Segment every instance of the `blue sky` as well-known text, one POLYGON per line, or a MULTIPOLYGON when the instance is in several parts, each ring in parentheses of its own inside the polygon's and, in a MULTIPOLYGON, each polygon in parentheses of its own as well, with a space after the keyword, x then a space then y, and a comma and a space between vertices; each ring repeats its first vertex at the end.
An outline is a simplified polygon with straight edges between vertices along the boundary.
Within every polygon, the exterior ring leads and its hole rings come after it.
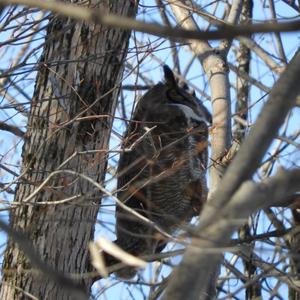
MULTIPOLYGON (((129 51, 127 62, 135 66, 138 60, 140 65, 140 69, 154 84, 163 79, 162 64, 166 63, 172 68, 173 64, 168 41, 164 39, 136 32, 136 39, 144 45, 143 51, 137 55, 134 53, 135 43, 131 39, 130 46, 134 51, 129 51)), ((21 161, 22 141, 9 133, 0 130, 0 163, 18 173, 21 161)), ((252 55, 251 72, 253 77, 271 88, 278 77, 256 56, 252 55)), ((19 126, 25 131, 26 119, 13 108, 8 109, 9 103, 2 94, 0 103, 1 107, 0 114, 0 120, 6 121, 10 124, 19 126)), ((147 292, 147 286, 140 290, 136 287, 125 285, 121 283, 112 288, 107 294, 108 298, 122 295, 123 299, 130 299, 130 291, 132 290, 135 299, 144 299, 143 292, 147 292)), ((206 78, 199 62, 195 62, 186 77, 194 85, 209 95, 210 93, 206 78)), ((106 223, 110 230, 107 230, 101 226, 97 226, 96 235, 104 235, 113 240, 114 236, 111 231, 114 227, 113 207, 104 206, 99 215, 99 220, 106 223)), ((268 97, 258 88, 251 86, 250 103, 254 105, 250 113, 250 119, 253 123, 268 97)), ((23 45, 15 45, 8 48, 4 47, 0 48, 0 71, 3 72, 11 66, 13 58, 23 45)), ((286 54, 289 60, 299 46, 300 36, 298 32, 294 33, 282 34, 283 43, 286 54)), ((13 78, 30 97, 33 92, 36 72, 32 72, 18 75, 13 78)), ((300 154, 290 145, 280 160, 280 164, 286 167, 299 166, 300 154)), ((149 6, 153 5, 153 8, 146 8, 146 14, 142 14, 143 8, 140 9, 139 19, 149 22, 162 22, 157 11, 155 1, 142 1, 149 6)), ((274 36, 260 34, 255 36, 255 40, 274 57, 277 55, 274 45, 274 36)), ((271 20, 267 9, 262 6, 263 1, 254 1, 254 21, 271 20)), ((292 113, 286 132, 287 136, 299 129, 300 111, 297 107, 292 113)), ((135 93, 126 91, 124 94, 127 113, 129 117, 134 103, 145 91, 135 93)), ((292 18, 297 14, 280 0, 276 5, 278 14, 284 18, 292 18)), ((179 51, 180 61, 182 69, 190 62, 192 56, 186 46, 181 46, 179 51)), ((24 103, 27 108, 29 107, 28 100, 11 85, 8 90, 11 96, 16 98, 20 103, 24 103)), ((30 68, 36 63, 41 53, 41 49, 39 47, 31 56, 24 67, 17 72, 30 68)), ((133 73, 125 79, 124 84, 146 84, 133 73)), ((45 32, 43 31, 36 36, 37 39, 26 52, 28 53, 42 43, 45 32)), ((0 176, 1 182, 7 183, 12 180, 12 176, 0 169, 0 176)), ((114 124, 114 129, 121 135, 126 126, 117 119, 114 124)), ((0 45, 11 37, 11 31, 0 32, 0 45)), ((110 144, 112 148, 120 149, 120 139, 113 135, 110 144)), ((115 180, 109 180, 111 175, 107 175, 107 189, 114 190, 116 184, 115 180)), ((257 230, 262 231, 269 226, 267 219, 260 216, 261 227, 257 230)), ((228 56, 230 62, 236 64, 235 52, 234 47, 228 56)), ((6 200, 12 200, 11 196, 6 193, 1 193, 1 199, 6 200)), ((115 204, 110 199, 104 198, 102 204, 107 205, 115 204)), ((231 71, 230 80, 233 86, 236 80, 235 74, 231 71)), ((200 28, 206 28, 207 23, 198 18, 200 28)), ((234 110, 235 93, 232 88, 232 107, 234 110)), ((1 233, 0 238, 1 244, 5 242, 5 236, 1 233)), ((205 99, 204 103, 210 110, 210 101, 205 99)), ((279 143, 275 141, 270 149, 270 152, 279 143)), ((109 161, 112 166, 116 165, 115 158, 109 161)), ((116 283, 113 279, 102 284, 111 284, 116 283)), ((217 11, 218 16, 222 14, 222 5, 217 11)), ((212 1, 201 1, 202 6, 212 1)), ((261 252, 265 251, 266 255, 271 255, 264 248, 261 252)), ((212 10, 213 6, 207 6, 208 11, 212 10)), ((2 212, 3 216, 7 217, 7 212, 2 212)), ((150 278, 149 274, 145 274, 146 279, 150 278)), ((213 46, 219 43, 213 41, 213 46)), ((178 257, 174 260, 178 263, 178 257)), ((201 98, 199 92, 197 97, 201 98)), ((235 40, 234 45, 238 45, 235 40)))

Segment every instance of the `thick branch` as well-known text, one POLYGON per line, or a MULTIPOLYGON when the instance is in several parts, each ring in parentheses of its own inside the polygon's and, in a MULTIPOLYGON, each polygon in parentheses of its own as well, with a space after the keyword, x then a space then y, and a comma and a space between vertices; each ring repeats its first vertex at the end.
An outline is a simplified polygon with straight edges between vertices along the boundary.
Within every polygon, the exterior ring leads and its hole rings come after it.
POLYGON ((209 250, 216 247, 224 246, 229 240, 233 230, 245 222, 245 218, 256 209, 280 201, 284 198, 298 191, 300 187, 300 171, 298 170, 287 173, 281 173, 271 179, 266 180, 260 184, 249 182, 243 183, 253 175, 271 142, 276 135, 288 112, 295 103, 296 96, 300 93, 300 88, 298 81, 300 74, 300 52, 298 52, 290 63, 285 71, 273 88, 268 101, 256 123, 252 128, 248 137, 242 145, 240 150, 231 164, 212 199, 204 208, 198 229, 203 239, 199 242, 195 238, 187 251, 180 266, 176 269, 166 293, 163 299, 200 299, 205 299, 207 288, 215 271, 222 257, 221 252, 212 254, 209 250))
POLYGON ((256 122, 252 127, 248 137, 242 145, 235 158, 228 168, 221 183, 220 187, 216 192, 210 204, 205 206, 201 216, 201 226, 203 227, 215 220, 221 208, 229 201, 233 194, 244 181, 252 177, 260 163, 262 158, 273 140, 276 136, 280 127, 289 111, 295 104, 297 95, 300 93, 300 87, 298 80, 300 73, 300 53, 299 50, 273 88, 268 100, 256 122))
MULTIPOLYGON (((225 59, 220 55, 215 53, 214 49, 205 41, 200 41, 190 40, 190 46, 192 50, 201 62, 206 75, 209 80, 211 92, 212 110, 213 115, 212 146, 212 161, 218 161, 229 147, 231 139, 231 128, 230 117, 231 117, 228 69, 225 59)), ((170 5, 178 23, 184 28, 189 29, 199 30, 197 24, 190 13, 190 10, 180 5, 182 1, 169 1, 170 5)), ((212 193, 216 189, 223 174, 223 169, 221 165, 217 163, 211 170, 210 179, 211 177, 210 192, 212 193)))
POLYGON ((300 189, 300 169, 289 171, 290 172, 282 171, 278 172, 276 176, 269 178, 258 184, 251 181, 245 182, 233 196, 230 202, 221 212, 218 218, 214 218, 214 223, 207 227, 201 231, 201 240, 195 238, 187 249, 182 262, 175 271, 165 294, 162 299, 165 300, 177 300, 182 299, 197 300, 206 298, 205 292, 211 280, 210 276, 222 259, 222 248, 219 253, 214 250, 224 247, 228 246, 233 231, 243 224, 248 216, 259 208, 263 208, 282 201, 285 197, 295 193, 300 189))
POLYGON ((300 22, 299 20, 287 22, 267 22, 260 24, 234 26, 225 24, 221 26, 216 30, 208 32, 191 30, 176 29, 159 25, 152 23, 146 23, 130 18, 112 14, 104 14, 100 11, 95 9, 91 10, 86 8, 55 1, 27 0, 2 0, 2 4, 17 4, 41 8, 39 9, 50 10, 55 13, 81 21, 85 21, 91 23, 102 24, 110 27, 128 30, 135 30, 158 36, 171 38, 175 40, 183 39, 210 40, 225 39, 223 38, 231 39, 240 36, 248 36, 257 33, 282 32, 291 32, 300 30, 300 22))
POLYGON ((9 132, 13 134, 22 138, 24 137, 24 132, 21 130, 16 126, 11 125, 4 123, 6 122, 0 121, 0 130, 8 131, 9 132))

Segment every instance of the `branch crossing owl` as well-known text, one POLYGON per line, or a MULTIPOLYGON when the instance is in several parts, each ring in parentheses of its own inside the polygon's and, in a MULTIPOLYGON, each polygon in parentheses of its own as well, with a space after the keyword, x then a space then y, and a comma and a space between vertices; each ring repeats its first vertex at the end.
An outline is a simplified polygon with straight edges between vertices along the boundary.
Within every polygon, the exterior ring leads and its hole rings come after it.
MULTIPOLYGON (((164 66, 165 81, 157 84, 145 93, 138 103, 124 137, 123 147, 124 151, 120 157, 118 168, 118 198, 129 207, 147 218, 156 224, 163 230, 171 234, 182 225, 191 221, 192 217, 198 216, 207 197, 206 173, 208 156, 207 146, 208 140, 208 126, 211 121, 211 115, 205 107, 196 97, 194 93, 190 93, 186 86, 181 87, 177 82, 173 73, 168 66, 164 66)), ((116 212, 116 244, 133 255, 138 256, 158 253, 163 250, 168 240, 160 234, 155 229, 127 211, 117 205, 116 212)), ((127 267, 117 272, 117 275, 124 278, 132 278, 137 271, 133 268, 127 267)))

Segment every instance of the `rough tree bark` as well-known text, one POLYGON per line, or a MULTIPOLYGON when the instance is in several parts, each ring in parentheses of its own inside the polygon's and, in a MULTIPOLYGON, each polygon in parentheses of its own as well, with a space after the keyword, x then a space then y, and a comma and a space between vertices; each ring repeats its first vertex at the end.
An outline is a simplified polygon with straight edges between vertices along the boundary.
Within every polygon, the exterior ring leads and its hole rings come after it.
MULTIPOLYGON (((15 201, 21 204, 11 213, 10 222, 14 229, 23 232, 31 242, 42 259, 60 272, 81 274, 89 270, 88 242, 93 238, 94 227, 100 203, 101 193, 85 180, 75 176, 61 174, 52 178, 35 196, 29 197, 54 170, 70 169, 88 176, 98 182, 102 182, 105 173, 108 143, 112 120, 106 116, 114 114, 123 65, 127 50, 130 32, 97 25, 91 25, 66 18, 51 16, 47 31, 45 44, 39 67, 23 151, 22 175, 17 186, 15 201), (57 205, 38 205, 39 202, 50 202, 76 196, 73 201, 57 205), (94 118, 82 118, 90 116, 94 118)), ((70 293, 57 284, 44 278, 32 269, 31 264, 17 244, 10 239, 5 254, 3 266, 3 277, 0 294, 1 299, 22 299, 31 294, 39 299, 73 299, 70 293)), ((134 16, 138 1, 106 0, 93 0, 91 1, 77 1, 77 4, 101 8, 101 10, 126 16, 134 16)), ((87 277, 80 282, 89 291, 93 280, 87 277)))
MULTIPOLYGON (((291 232, 291 236, 288 245, 290 248, 291 272, 293 277, 298 282, 300 278, 300 236, 299 232, 300 224, 300 216, 299 203, 294 209, 292 209, 292 215, 293 217, 291 221, 292 221, 293 231, 291 232)), ((294 289, 290 288, 289 289, 289 300, 295 300, 300 299, 300 292, 294 289)), ((295 202, 298 203, 300 202, 300 197, 298 197, 295 202)))

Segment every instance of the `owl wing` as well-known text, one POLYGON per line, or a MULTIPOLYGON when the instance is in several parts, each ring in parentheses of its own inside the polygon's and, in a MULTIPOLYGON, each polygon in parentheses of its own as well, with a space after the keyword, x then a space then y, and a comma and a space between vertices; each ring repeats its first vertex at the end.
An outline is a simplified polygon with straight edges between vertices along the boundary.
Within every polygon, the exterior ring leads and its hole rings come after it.
MULTIPOLYGON (((147 213, 147 203, 145 195, 146 193, 145 189, 143 185, 149 176, 149 164, 146 156, 143 150, 143 144, 144 140, 142 137, 143 133, 139 123, 134 126, 130 126, 125 134, 123 145, 124 152, 120 156, 117 173, 118 177, 117 187, 118 191, 117 195, 119 200, 135 211, 145 216, 147 213)), ((146 230, 142 222, 137 217, 133 216, 130 212, 126 211, 117 205, 116 212, 117 226, 117 233, 123 231, 137 232, 139 231, 146 230)))
POLYGON ((195 212, 195 215, 199 215, 202 210, 202 208, 207 199, 208 192, 206 176, 206 172, 208 161, 208 151, 207 147, 208 143, 208 127, 205 122, 200 122, 196 128, 195 133, 192 134, 193 138, 195 141, 195 156, 197 157, 198 165, 199 166, 195 166, 200 169, 200 174, 199 179, 190 182, 187 186, 184 192, 191 200, 192 207, 195 212))

